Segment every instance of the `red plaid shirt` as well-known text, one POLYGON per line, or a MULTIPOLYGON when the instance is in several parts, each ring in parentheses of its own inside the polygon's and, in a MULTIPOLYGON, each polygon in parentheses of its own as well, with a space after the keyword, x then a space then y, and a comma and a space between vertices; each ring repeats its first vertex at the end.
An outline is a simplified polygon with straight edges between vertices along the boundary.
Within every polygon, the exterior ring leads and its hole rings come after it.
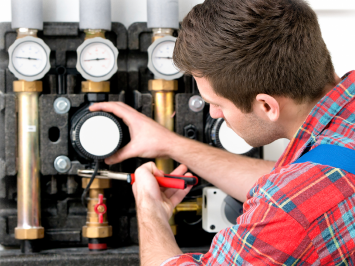
POLYGON ((209 252, 205 254, 184 254, 170 259, 162 264, 166 266, 177 265, 219 265, 223 266, 232 265, 355 265, 355 176, 341 169, 309 162, 296 164, 291 164, 304 153, 321 144, 329 144, 343 146, 351 149, 355 149, 355 101, 353 97, 355 93, 355 72, 350 72, 344 77, 343 81, 318 102, 294 137, 270 174, 261 177, 250 191, 247 200, 244 204, 244 213, 238 218, 235 226, 222 230, 215 236, 209 252))

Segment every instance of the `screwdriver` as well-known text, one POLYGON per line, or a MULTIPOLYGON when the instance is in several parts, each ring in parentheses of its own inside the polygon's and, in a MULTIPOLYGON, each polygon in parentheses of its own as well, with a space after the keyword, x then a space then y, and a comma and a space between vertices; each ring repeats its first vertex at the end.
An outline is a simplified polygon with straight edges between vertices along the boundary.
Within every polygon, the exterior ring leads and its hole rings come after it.
MULTIPOLYGON (((181 189, 185 189, 189 185, 196 185, 198 182, 198 178, 195 176, 188 176, 172 175, 164 174, 164 176, 155 176, 158 183, 161 187, 181 189)), ((110 179, 127 181, 127 183, 133 184, 135 181, 135 175, 128 173, 114 172, 106 170, 99 170, 97 173, 96 178, 103 179, 110 179)), ((95 170, 90 169, 86 170, 78 170, 77 172, 78 176, 89 178, 91 178, 94 171, 95 170)))

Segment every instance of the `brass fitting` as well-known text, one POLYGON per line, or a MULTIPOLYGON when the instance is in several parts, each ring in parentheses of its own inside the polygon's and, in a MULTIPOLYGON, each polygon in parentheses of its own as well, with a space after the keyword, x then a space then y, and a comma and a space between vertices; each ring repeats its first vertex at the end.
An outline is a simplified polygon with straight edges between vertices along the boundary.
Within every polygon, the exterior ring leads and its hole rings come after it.
POLYGON ((94 227, 84 226, 82 229, 82 233, 83 237, 88 238, 107 238, 112 236, 112 226, 110 226, 94 227))
POLYGON ((156 41, 157 39, 162 38, 166 36, 172 36, 174 31, 174 29, 168 28, 154 28, 153 27, 152 32, 153 30, 152 43, 156 41))
POLYGON ((181 203, 176 206, 175 211, 178 212, 196 211, 196 215, 202 215, 202 197, 198 198, 197 197, 196 201, 184 202, 181 203))
POLYGON ((43 90, 42 81, 31 81, 19 80, 13 82, 13 91, 16 92, 42 92, 43 90))
POLYGON ((40 239, 44 238, 44 228, 42 227, 38 227, 40 228, 31 228, 27 229, 21 228, 15 228, 15 238, 21 240, 31 240, 40 239))
POLYGON ((178 89, 178 81, 176 80, 168 80, 160 79, 157 79, 153 80, 149 80, 148 85, 148 89, 151 91, 156 92, 160 91, 169 92, 177 91, 178 89))
MULTIPOLYGON (((104 195, 104 189, 111 188, 111 180, 107 179, 95 179, 92 184, 90 188, 88 204, 87 220, 86 225, 82 229, 82 233, 83 237, 90 238, 106 238, 112 236, 112 226, 109 225, 107 219, 106 208, 102 205, 98 205, 97 210, 102 216, 102 223, 100 223, 99 215, 95 211, 96 205, 100 203, 99 200, 99 196, 100 194, 104 195)), ((82 178, 82 187, 85 188, 90 180, 86 178, 82 178)), ((101 204, 106 204, 106 199, 104 198, 101 204)))
POLYGON ((37 34, 38 30, 36 29, 23 28, 19 28, 16 30, 17 34, 17 39, 23 38, 24 37, 31 36, 37 38, 37 34))
POLYGON ((105 39, 105 30, 97 29, 86 29, 88 30, 84 30, 84 31, 86 35, 85 36, 85 40, 97 37, 100 37, 105 39))
POLYGON ((110 91, 110 82, 107 81, 95 82, 88 80, 90 81, 83 81, 82 84, 82 92, 85 93, 109 93, 110 91))
MULTIPOLYGON (((111 180, 109 179, 101 179, 96 178, 93 182, 90 187, 90 190, 97 189, 106 189, 111 187, 111 180)), ((86 189, 88 182, 89 184, 90 179, 86 178, 82 178, 82 188, 86 189)))

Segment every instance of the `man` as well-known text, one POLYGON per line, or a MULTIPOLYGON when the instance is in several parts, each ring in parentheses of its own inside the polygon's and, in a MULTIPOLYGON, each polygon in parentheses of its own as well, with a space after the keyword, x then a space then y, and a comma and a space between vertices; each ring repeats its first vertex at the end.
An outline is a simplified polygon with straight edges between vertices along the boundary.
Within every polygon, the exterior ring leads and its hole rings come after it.
POLYGON ((180 191, 169 189, 162 192, 153 176, 161 173, 153 163, 146 164, 136 170, 136 182, 133 187, 137 205, 142 265, 247 265, 355 265, 355 219, 355 176, 344 170, 311 162, 292 164, 298 157, 321 144, 331 144, 354 149, 355 72, 351 72, 342 80, 335 74, 329 53, 322 38, 316 15, 303 0, 208 0, 194 8, 184 19, 174 53, 174 61, 178 67, 195 77, 202 97, 210 104, 210 113, 213 118, 223 117, 231 128, 253 146, 265 145, 279 138, 287 138, 291 140, 283 156, 275 163, 234 155, 176 135, 122 103, 102 103, 92 106, 91 111, 104 110, 121 117, 130 129, 132 142, 106 161, 109 165, 137 155, 150 158, 168 156, 183 164, 174 173, 181 174, 190 169, 230 195, 245 202, 243 215, 239 217, 235 226, 221 231, 215 236, 210 251, 206 254, 182 254, 176 243, 168 222, 174 208, 188 192, 189 188, 180 191))

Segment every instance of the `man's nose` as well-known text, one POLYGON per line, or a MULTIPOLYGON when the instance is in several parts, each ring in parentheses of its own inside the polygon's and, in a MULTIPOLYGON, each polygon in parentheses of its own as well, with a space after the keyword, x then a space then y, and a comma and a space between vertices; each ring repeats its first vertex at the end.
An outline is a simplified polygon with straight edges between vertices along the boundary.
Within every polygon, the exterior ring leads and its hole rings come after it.
POLYGON ((210 111, 209 109, 210 115, 211 117, 215 119, 219 118, 223 118, 224 116, 223 117, 223 112, 220 110, 221 109, 212 105, 210 105, 210 111))

